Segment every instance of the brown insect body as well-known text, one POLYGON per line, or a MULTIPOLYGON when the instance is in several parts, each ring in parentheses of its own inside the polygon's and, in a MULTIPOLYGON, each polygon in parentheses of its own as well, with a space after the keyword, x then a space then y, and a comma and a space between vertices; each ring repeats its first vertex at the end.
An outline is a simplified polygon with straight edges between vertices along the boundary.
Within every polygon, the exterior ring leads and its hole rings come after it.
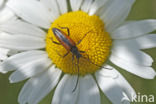
POLYGON ((78 60, 82 55, 81 56, 80 52, 76 46, 76 43, 67 35, 62 31, 56 28, 52 28, 52 30, 55 36, 60 43, 67 51, 72 53, 74 55, 73 58, 75 55, 78 60))
POLYGON ((77 47, 76 48, 76 43, 69 37, 70 33, 69 34, 69 30, 67 27, 68 33, 68 35, 66 34, 62 31, 56 28, 52 28, 52 30, 56 38, 59 42, 59 43, 53 41, 54 43, 61 44, 67 51, 67 53, 62 57, 65 57, 70 51, 72 54, 72 62, 73 64, 74 56, 76 56, 77 62, 75 65, 77 66, 78 72, 78 76, 76 84, 74 90, 73 88, 73 93, 76 89, 78 84, 79 74, 79 58, 83 56, 79 53, 83 51, 79 51, 77 47))

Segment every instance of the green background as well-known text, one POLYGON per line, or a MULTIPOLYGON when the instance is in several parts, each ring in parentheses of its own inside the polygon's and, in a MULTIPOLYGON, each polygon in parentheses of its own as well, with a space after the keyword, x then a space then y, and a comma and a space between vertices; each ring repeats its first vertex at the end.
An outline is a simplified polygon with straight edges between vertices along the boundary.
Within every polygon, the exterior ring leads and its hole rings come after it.
MULTIPOLYGON (((9 74, 0 74, 0 104, 18 104, 17 101, 18 95, 21 89, 25 82, 25 81, 18 83, 13 84, 9 84, 8 77, 11 73, 7 73, 9 74)), ((136 0, 136 2, 133 7, 131 12, 128 18, 128 20, 135 20, 148 19, 153 18, 151 19, 156 19, 156 0, 136 0)), ((152 80, 143 79, 137 76, 131 74, 117 67, 116 67, 124 76, 133 87, 135 90, 137 94, 138 92, 142 94, 151 95, 151 94, 155 96, 155 101, 156 99, 156 78, 152 80)), ((154 61, 153 66, 156 70, 156 48, 152 49, 144 50, 142 50, 152 56, 155 62, 154 61)), ((40 103, 41 104, 51 104, 52 94, 53 96, 53 91, 43 99, 40 103)), ((101 96, 102 104, 111 104, 109 100, 106 98, 104 94, 100 94, 103 96, 101 96)), ((138 104, 156 104, 156 100, 154 103, 135 103, 138 104)), ((155 31, 154 33, 156 33, 155 31)))

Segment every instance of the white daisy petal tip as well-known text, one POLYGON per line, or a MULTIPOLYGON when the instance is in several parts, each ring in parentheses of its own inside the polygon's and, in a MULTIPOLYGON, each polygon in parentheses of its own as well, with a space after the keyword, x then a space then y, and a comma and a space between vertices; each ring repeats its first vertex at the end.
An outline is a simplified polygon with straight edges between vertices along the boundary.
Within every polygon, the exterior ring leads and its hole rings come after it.
POLYGON ((30 78, 39 74, 43 72, 48 69, 48 68, 51 64, 51 61, 49 59, 45 58, 40 58, 42 59, 35 60, 29 63, 28 63, 24 66, 23 66, 11 74, 10 79, 13 83, 25 80, 26 79, 30 78))
MULTIPOLYGON (((136 43, 136 45, 134 44, 129 40, 115 40, 113 45, 111 56, 115 56, 121 59, 127 63, 131 63, 136 64, 143 66, 151 66, 153 62, 153 61, 152 57, 138 49, 137 45, 140 46, 140 45, 136 43)), ((110 58, 111 60, 111 57, 110 58)))
POLYGON ((154 79, 156 75, 156 73, 153 68, 150 68, 150 71, 146 73, 149 75, 145 76, 140 76, 146 79, 154 79))
POLYGON ((142 72, 143 74, 139 76, 145 79, 154 79, 156 75, 156 71, 151 67, 147 67, 148 69, 148 71, 146 72, 142 72), (144 74, 145 74, 145 75, 144 76, 144 74))
POLYGON ((15 78, 18 77, 17 75, 16 77, 13 75, 14 71, 9 77, 9 83, 18 83, 20 81, 15 78))
POLYGON ((0 73, 5 74, 9 71, 5 71, 3 67, 1 65, 1 61, 0 64, 0 73))
POLYGON ((110 57, 110 61, 124 70, 128 71, 129 72, 145 79, 153 79, 156 75, 156 73, 154 69, 150 66, 145 66, 132 63, 131 63, 120 58, 116 56, 112 55, 110 57))
POLYGON ((6 74, 7 72, 8 71, 1 70, 0 68, 0 73, 6 74))
POLYGON ((155 48, 156 46, 156 34, 146 34, 146 35, 133 39, 128 39, 130 40, 126 41, 125 42, 133 44, 137 46, 139 50, 140 49, 146 49, 155 48))
POLYGON ((119 27, 115 30, 113 31, 111 36, 112 36, 113 39, 130 39, 138 37, 154 31, 155 29, 156 31, 156 19, 146 19, 148 20, 143 20, 130 22, 119 27))
POLYGON ((9 78, 9 82, 12 83, 16 83, 10 76, 9 78))
POLYGON ((39 75, 37 75, 29 79, 24 85, 21 91, 20 92, 18 99, 18 102, 21 104, 28 104, 26 103, 33 104, 38 104, 41 100, 42 99, 56 86, 58 82, 61 75, 61 71, 57 69, 55 69, 52 65, 48 70, 39 75))
POLYGON ((156 73, 155 71, 152 79, 154 79, 156 77, 156 73))

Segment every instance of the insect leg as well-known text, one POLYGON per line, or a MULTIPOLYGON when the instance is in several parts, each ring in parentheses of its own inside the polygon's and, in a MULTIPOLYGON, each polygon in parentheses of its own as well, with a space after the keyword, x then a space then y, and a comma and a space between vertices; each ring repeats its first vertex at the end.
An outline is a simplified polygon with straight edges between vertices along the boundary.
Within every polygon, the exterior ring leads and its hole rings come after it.
POLYGON ((79 57, 77 60, 77 65, 76 63, 78 70, 78 74, 76 83, 75 87, 72 91, 72 92, 76 92, 75 91, 78 85, 79 77, 80 76, 79 71, 79 57))
POLYGON ((66 29, 68 33, 68 36, 70 36, 70 31, 68 27, 62 27, 58 25, 61 29, 66 29))
POLYGON ((63 55, 62 55, 56 50, 55 50, 58 55, 63 58, 68 55, 70 51, 69 51, 63 55))
POLYGON ((54 44, 61 45, 61 43, 59 43, 55 41, 54 41, 52 37, 50 37, 51 40, 54 44))
POLYGON ((87 35, 87 34, 91 32, 92 30, 89 31, 82 37, 83 38, 79 40, 76 45, 79 45, 82 41, 87 35))
POLYGON ((70 51, 67 52, 67 53, 62 56, 63 57, 67 56, 68 55, 70 51))
POLYGON ((81 53, 85 53, 85 51, 78 51, 81 53))
POLYGON ((69 54, 69 50, 67 53, 60 57, 64 57, 63 58, 69 54))
POLYGON ((72 55, 72 71, 73 69, 73 65, 75 65, 74 60, 74 55, 72 55))

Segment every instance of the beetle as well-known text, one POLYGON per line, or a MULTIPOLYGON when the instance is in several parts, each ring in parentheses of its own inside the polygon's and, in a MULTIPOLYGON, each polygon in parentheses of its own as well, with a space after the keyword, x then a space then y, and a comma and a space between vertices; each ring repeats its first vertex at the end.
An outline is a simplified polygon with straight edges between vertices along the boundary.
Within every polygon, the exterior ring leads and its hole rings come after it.
POLYGON ((76 56, 77 62, 76 66, 77 65, 78 72, 78 76, 76 84, 74 90, 73 88, 73 92, 75 91, 78 83, 79 75, 79 60, 82 56, 81 52, 82 53, 84 53, 84 51, 80 51, 77 47, 78 43, 79 45, 83 39, 86 35, 86 33, 80 41, 78 41, 77 45, 70 37, 70 33, 69 28, 65 27, 61 27, 59 28, 66 29, 67 29, 68 35, 64 33, 64 32, 57 28, 52 28, 52 31, 56 38, 59 42, 59 43, 55 41, 54 42, 52 38, 51 37, 52 42, 56 44, 61 45, 67 50, 67 53, 62 56, 63 57, 67 56, 71 51, 72 55, 72 64, 75 56, 76 56))
MULTIPOLYGON (((76 89, 78 84, 79 74, 79 60, 81 57, 88 60, 89 62, 99 67, 102 67, 98 65, 89 60, 89 58, 86 58, 82 56, 82 53, 85 53, 85 51, 82 51, 78 49, 77 45, 79 45, 89 32, 92 32, 90 31, 89 31, 85 34, 84 35, 82 38, 83 39, 80 39, 76 44, 70 37, 70 32, 68 27, 62 27, 58 26, 62 29, 67 29, 68 34, 64 33, 64 32, 57 28, 52 28, 52 31, 58 41, 59 42, 54 41, 52 37, 50 38, 54 44, 61 45, 67 50, 67 53, 62 56, 63 57, 67 56, 71 51, 72 55, 72 65, 73 63, 74 57, 76 57, 77 61, 77 63, 75 64, 77 67, 78 71, 78 75, 76 84, 74 90, 73 88, 73 93, 76 89)), ((61 56, 59 53, 57 54, 61 56)))
MULTIPOLYGON (((81 52, 82 52, 84 51, 79 51, 77 47, 75 42, 69 37, 70 33, 68 28, 67 27, 68 34, 67 36, 64 32, 57 28, 52 28, 52 30, 55 36, 59 42, 60 43, 58 43, 54 41, 53 42, 57 44, 61 44, 67 51, 67 53, 62 57, 66 57, 64 56, 68 55, 69 51, 70 52, 73 54, 73 58, 75 55, 78 60, 82 55, 81 54, 81 52)), ((78 44, 80 43, 79 41, 78 44)))

